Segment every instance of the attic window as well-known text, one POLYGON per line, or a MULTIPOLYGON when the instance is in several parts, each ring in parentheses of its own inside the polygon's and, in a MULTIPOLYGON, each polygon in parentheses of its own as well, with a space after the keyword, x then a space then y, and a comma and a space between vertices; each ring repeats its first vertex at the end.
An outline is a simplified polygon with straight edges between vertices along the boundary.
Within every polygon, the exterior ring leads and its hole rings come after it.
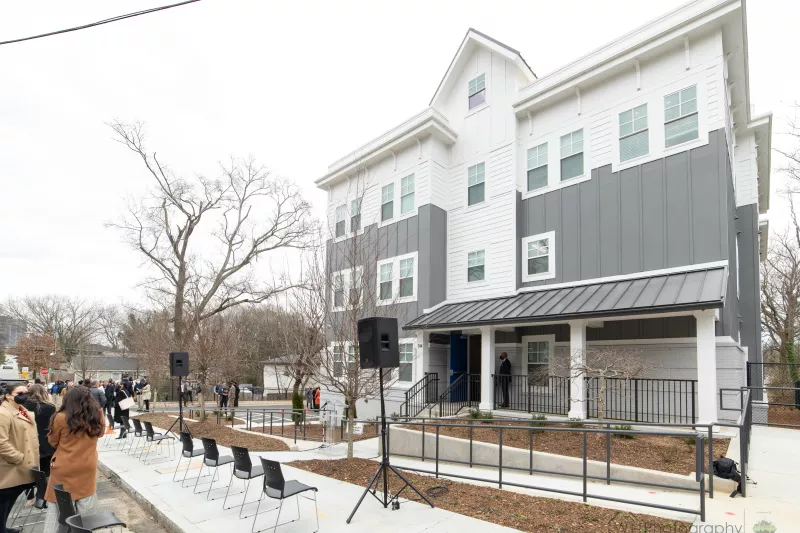
POLYGON ((468 88, 468 95, 469 108, 470 110, 482 104, 486 101, 485 94, 485 74, 482 74, 477 77, 469 81, 468 88))

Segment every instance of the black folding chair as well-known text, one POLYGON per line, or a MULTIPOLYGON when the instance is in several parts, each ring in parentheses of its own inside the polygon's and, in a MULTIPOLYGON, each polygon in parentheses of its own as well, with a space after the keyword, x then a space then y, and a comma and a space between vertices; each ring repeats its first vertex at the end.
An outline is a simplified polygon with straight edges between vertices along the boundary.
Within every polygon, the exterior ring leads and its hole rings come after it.
POLYGON ((181 480, 181 487, 185 488, 184 483, 187 477, 189 468, 191 467, 191 460, 196 457, 205 455, 205 451, 202 449, 195 450, 193 440, 190 434, 186 432, 180 432, 179 436, 182 444, 182 449, 175 472, 173 476, 173 481, 177 481, 176 479, 182 459, 184 458, 188 458, 188 463, 182 480, 181 480))
MULTIPOLYGON (((245 484, 243 500, 240 509, 239 518, 247 518, 242 516, 243 509, 246 502, 247 495, 251 481, 255 478, 264 475, 264 471, 261 465, 253 466, 250 458, 248 449, 243 447, 231 446, 234 458, 234 466, 225 499, 222 506, 224 510, 231 509, 225 506, 230 489, 233 484, 234 477, 243 480, 245 484)), ((242 492, 230 494, 232 496, 242 494, 242 492)))
MULTIPOLYGON (((143 442, 144 434, 144 430, 141 421, 136 418, 129 419, 133 426, 133 437, 131 440, 131 444, 128 449, 128 453, 136 457, 136 452, 139 448, 139 443, 143 442)), ((139 455, 140 457, 144 450, 144 446, 143 445, 139 455)))
MULTIPOLYGON (((209 470, 214 469, 211 482, 207 492, 207 500, 213 500, 219 498, 210 498, 214 482, 217 475, 219 467, 228 464, 233 465, 234 459, 230 456, 224 456, 220 457, 218 449, 215 440, 210 438, 201 438, 205 452, 203 464, 195 484, 193 491, 194 494, 198 494, 197 490, 197 486, 202 475, 203 467, 208 467, 209 470)), ((218 488, 227 488, 227 486, 218 488)))
POLYGON ((47 475, 37 467, 30 467, 34 481, 34 486, 20 494, 15 504, 16 510, 9 514, 9 526, 15 521, 22 518, 22 523, 18 528, 24 528, 29 525, 44 523, 43 514, 46 508, 46 503, 44 499, 44 495, 47 487, 47 475), (29 500, 30 491, 33 491, 34 502, 28 509, 23 518, 25 505, 29 500), (28 522, 35 509, 39 511, 38 516, 41 519, 34 522, 28 522))
POLYGON ((280 463, 260 457, 260 459, 265 476, 262 494, 258 504, 251 531, 256 533, 256 523, 263 497, 265 494, 268 498, 280 500, 280 505, 266 512, 278 510, 278 514, 275 525, 258 531, 260 532, 270 529, 275 530, 280 526, 291 523, 300 519, 299 497, 312 501, 312 497, 302 496, 303 492, 313 491, 313 499, 315 505, 316 529, 314 533, 319 532, 319 525, 316 494, 318 490, 317 488, 303 484, 295 480, 285 481, 282 471, 280 463), (279 523, 283 502, 286 499, 296 495, 298 518, 283 523, 279 523))
POLYGON ((114 513, 107 512, 95 513, 83 515, 77 513, 70 493, 64 490, 63 485, 58 484, 54 486, 58 509, 58 533, 89 533, 99 529, 108 528, 116 526, 126 527, 126 524, 118 519, 114 513))
POLYGON ((166 442, 169 444, 168 449, 170 461, 173 455, 172 446, 172 441, 175 439, 170 435, 165 435, 155 432, 150 422, 144 421, 145 435, 145 442, 150 444, 144 457, 144 463, 148 464, 147 460, 154 445, 160 449, 161 443, 166 442))

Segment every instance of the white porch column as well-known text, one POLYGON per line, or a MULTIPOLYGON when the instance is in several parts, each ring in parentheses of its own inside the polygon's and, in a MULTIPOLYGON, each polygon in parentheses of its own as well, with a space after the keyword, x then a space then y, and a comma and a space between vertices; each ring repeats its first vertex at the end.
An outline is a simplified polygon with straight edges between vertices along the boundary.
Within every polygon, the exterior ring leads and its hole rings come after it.
POLYGON ((430 366, 430 358, 429 335, 426 331, 417 332, 415 344, 416 344, 415 357, 413 368, 414 368, 414 382, 416 383, 423 379, 427 371, 428 373, 430 366))
POLYGON ((481 400, 479 406, 481 410, 490 410, 493 408, 494 388, 494 382, 493 375, 495 372, 496 361, 495 352, 495 341, 494 336, 495 332, 495 328, 491 327, 481 327, 481 379, 480 383, 481 395, 481 400))
POLYGON ((570 369, 570 405, 568 415, 569 418, 574 418, 583 419, 587 418, 586 384, 584 370, 586 362, 586 322, 582 320, 569 321, 570 331, 570 343, 569 347, 570 369))
POLYGON ((695 313, 697 333, 696 337, 697 347, 697 377, 698 381, 697 392, 697 422, 703 424, 716 422, 718 414, 717 407, 717 375, 715 326, 716 314, 714 310, 703 310, 695 313))

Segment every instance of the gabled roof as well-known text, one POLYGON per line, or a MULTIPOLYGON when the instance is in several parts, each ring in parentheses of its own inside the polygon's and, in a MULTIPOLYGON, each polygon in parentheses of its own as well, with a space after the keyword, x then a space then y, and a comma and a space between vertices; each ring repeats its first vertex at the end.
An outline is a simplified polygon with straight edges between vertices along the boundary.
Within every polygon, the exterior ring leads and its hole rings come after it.
POLYGON ((522 293, 512 296, 448 304, 416 318, 402 328, 407 330, 473 327, 477 326, 564 321, 575 319, 604 318, 720 308, 724 305, 727 283, 727 268, 722 266, 693 270, 688 266, 686 271, 656 275, 643 275, 637 278, 614 281, 601 281, 572 287, 550 288, 522 293))
POLYGON ((440 96, 447 93, 454 75, 461 71, 463 64, 471 54, 477 44, 500 54, 515 62, 529 83, 536 79, 536 76, 519 51, 473 28, 469 28, 467 32, 433 96, 429 105, 433 106, 440 96))

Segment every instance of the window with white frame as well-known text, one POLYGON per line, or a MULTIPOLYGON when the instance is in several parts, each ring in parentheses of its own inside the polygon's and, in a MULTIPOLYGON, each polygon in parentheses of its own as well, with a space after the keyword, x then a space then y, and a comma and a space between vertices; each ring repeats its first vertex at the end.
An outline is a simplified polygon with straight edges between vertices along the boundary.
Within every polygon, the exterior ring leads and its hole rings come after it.
POLYGON ((381 200, 381 222, 393 219, 394 186, 394 183, 390 183, 382 187, 381 200))
POLYGON ((377 276, 378 305, 407 302, 416 300, 417 252, 378 261, 376 270, 377 276))
POLYGON ((527 153, 527 190, 532 191, 548 186, 548 166, 547 164, 548 150, 547 142, 529 149, 527 153))
POLYGON ((345 235, 346 205, 341 205, 336 208, 335 236, 338 238, 345 235))
POLYGON ((479 163, 468 168, 468 205, 470 206, 484 201, 485 197, 485 163, 479 163))
POLYGON ((349 344, 347 348, 347 361, 350 365, 351 364, 355 363, 356 359, 355 350, 356 348, 354 344, 349 344))
POLYGON ((468 261, 467 278, 468 282, 483 281, 485 274, 485 251, 483 250, 468 252, 468 261))
POLYGON ((332 348, 333 368, 333 372, 335 377, 339 377, 343 375, 344 361, 344 347, 340 344, 334 344, 332 348))
POLYGON ((332 285, 333 299, 332 304, 333 310, 343 310, 347 307, 354 307, 361 304, 362 298, 362 268, 361 266, 332 273, 332 285))
POLYGON ((350 224, 350 229, 351 233, 355 233, 361 229, 361 204, 362 198, 358 198, 351 201, 350 224))
POLYGON ((481 74, 468 82, 468 104, 470 110, 480 105, 486 101, 485 92, 485 74, 481 74))
POLYGON ((392 300, 393 295, 392 285, 393 283, 393 265, 391 261, 380 265, 379 270, 379 300, 384 301, 392 300))
POLYGON ((530 385, 546 386, 548 382, 550 349, 550 342, 547 340, 529 340, 525 342, 527 370, 530 385))
POLYGON ((414 257, 403 259, 401 259, 399 263, 400 270, 399 287, 399 297, 402 298, 412 297, 414 294, 414 257))
POLYGON ((553 231, 548 233, 527 237, 522 239, 522 252, 523 256, 522 275, 522 281, 534 281, 540 279, 547 279, 555 277, 555 235, 553 231))
POLYGON ((565 135, 560 138, 560 177, 561 181, 567 180, 584 174, 584 155, 583 128, 565 135))
POLYGON ((352 308, 358 306, 361 300, 361 294, 362 290, 361 281, 361 269, 355 269, 351 274, 352 278, 349 287, 349 304, 352 308))
POLYGON ((415 178, 414 174, 411 174, 401 179, 401 214, 405 214, 414 210, 414 206, 415 178))
POLYGON ((344 308, 345 289, 344 286, 344 275, 340 272, 336 272, 333 277, 333 308, 344 308))
POLYGON ((649 132, 648 127, 647 104, 643 104, 619 114, 619 144, 620 162, 622 162, 647 155, 649 152, 649 132))
POLYGON ((693 85, 682 90, 675 92, 664 97, 665 121, 665 147, 672 147, 698 138, 699 132, 699 120, 697 108, 697 86, 693 85))
POLYGON ((398 381, 402 383, 409 383, 413 382, 414 373, 413 372, 413 363, 414 343, 402 340, 398 343, 399 347, 399 360, 398 381))

